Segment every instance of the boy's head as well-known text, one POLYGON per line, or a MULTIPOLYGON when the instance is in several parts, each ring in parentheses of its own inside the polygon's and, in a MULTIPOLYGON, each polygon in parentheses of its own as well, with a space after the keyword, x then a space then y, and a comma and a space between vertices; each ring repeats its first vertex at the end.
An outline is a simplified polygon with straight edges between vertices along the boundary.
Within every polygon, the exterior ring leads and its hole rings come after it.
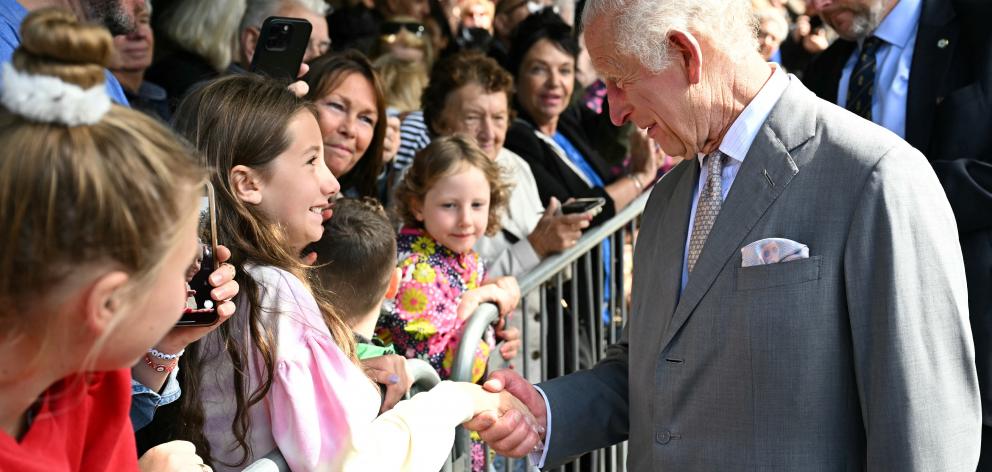
POLYGON ((353 326, 365 315, 378 308, 391 287, 396 265, 396 239, 395 232, 382 206, 375 199, 366 198, 360 199, 342 198, 335 203, 333 215, 324 225, 325 229, 322 239, 309 247, 318 253, 318 275, 322 286, 329 294, 330 300, 346 323, 353 326))

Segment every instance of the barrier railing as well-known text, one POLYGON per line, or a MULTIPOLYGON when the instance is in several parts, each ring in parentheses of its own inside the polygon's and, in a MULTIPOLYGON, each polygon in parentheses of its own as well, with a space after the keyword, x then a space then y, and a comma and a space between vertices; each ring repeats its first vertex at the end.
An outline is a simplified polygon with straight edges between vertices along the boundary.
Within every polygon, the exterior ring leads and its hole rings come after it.
MULTIPOLYGON (((520 312, 522 317, 523 371, 525 377, 531 378, 532 371, 540 367, 540 380, 548 380, 549 366, 561 375, 580 370, 580 316, 584 315, 589 337, 589 362, 595 362, 602 358, 608 345, 617 342, 620 330, 627 319, 625 264, 623 249, 627 244, 633 245, 636 234, 636 220, 642 212, 649 196, 647 191, 610 220, 586 232, 571 249, 546 259, 518 281, 522 293, 520 312), (527 350, 531 338, 537 335, 540 342, 538 367, 527 350), (549 345, 555 347, 555 366, 548 365, 549 345), (566 324, 571 338, 570 351, 565 353, 566 342, 565 331, 566 324), (529 299, 536 293, 540 301, 535 309, 529 299), (552 323, 557 328, 553 339, 549 339, 549 327, 552 323)), ((568 468, 572 472, 625 472, 626 443, 592 453, 571 463, 568 468)), ((481 304, 465 324, 462 340, 481 340, 488 327, 498 320, 498 308, 490 303, 481 304)), ((441 380, 430 365, 421 360, 408 360, 408 373, 415 381, 409 395, 431 388, 441 380)), ((453 361, 451 380, 469 381, 477 342, 462 342, 453 361)), ((468 433, 459 428, 453 453, 443 467, 442 472, 462 472, 465 468, 464 459, 469 450, 468 433)), ((290 471, 281 454, 276 450, 246 468, 245 472, 285 472, 290 471)), ((513 460, 503 460, 500 470, 508 472, 518 471, 513 460)))
MULTIPOLYGON (((607 346, 618 341, 620 331, 627 319, 627 286, 625 273, 631 262, 624 259, 624 247, 633 246, 637 230, 637 220, 643 211, 651 192, 644 193, 607 222, 587 231, 573 248, 546 259, 518 280, 522 295, 519 313, 522 317, 523 375, 529 379, 548 380, 549 374, 562 375, 588 367, 603 357, 607 346), (529 348, 533 344, 540 345, 536 351, 529 348), (539 342, 533 343, 535 335, 539 342)), ((626 447, 624 443, 591 454, 572 463, 568 469, 575 472, 606 471, 625 471, 626 447)), ((461 339, 470 340, 480 339, 488 327, 499 318, 495 305, 483 303, 466 323, 461 339)), ((470 380, 472 362, 477 344, 467 342, 460 345, 453 363, 451 380, 470 380)), ((466 451, 467 435, 461 432, 456 441, 456 450, 466 451)), ((503 460, 503 471, 517 471, 513 460, 503 460)))

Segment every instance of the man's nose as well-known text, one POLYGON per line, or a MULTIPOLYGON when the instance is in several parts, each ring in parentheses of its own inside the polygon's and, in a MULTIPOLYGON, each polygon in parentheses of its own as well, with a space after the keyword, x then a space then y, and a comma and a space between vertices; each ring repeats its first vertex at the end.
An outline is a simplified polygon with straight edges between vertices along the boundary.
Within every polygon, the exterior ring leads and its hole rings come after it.
POLYGON ((615 86, 612 82, 607 82, 607 99, 609 103, 611 121, 616 126, 621 126, 626 122, 630 112, 628 106, 626 99, 622 90, 615 86))

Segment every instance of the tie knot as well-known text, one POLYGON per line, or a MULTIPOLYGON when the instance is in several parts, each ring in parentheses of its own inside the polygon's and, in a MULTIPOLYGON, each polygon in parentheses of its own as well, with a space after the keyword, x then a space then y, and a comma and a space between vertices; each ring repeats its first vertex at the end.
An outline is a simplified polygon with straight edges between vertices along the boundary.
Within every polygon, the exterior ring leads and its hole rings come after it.
POLYGON ((722 172, 723 160, 724 154, 718 150, 712 153, 711 153, 706 156, 708 170, 711 176, 715 173, 718 175, 722 172))
POLYGON ((862 52, 874 55, 880 47, 884 42, 883 40, 875 36, 871 36, 866 38, 862 46, 862 52))

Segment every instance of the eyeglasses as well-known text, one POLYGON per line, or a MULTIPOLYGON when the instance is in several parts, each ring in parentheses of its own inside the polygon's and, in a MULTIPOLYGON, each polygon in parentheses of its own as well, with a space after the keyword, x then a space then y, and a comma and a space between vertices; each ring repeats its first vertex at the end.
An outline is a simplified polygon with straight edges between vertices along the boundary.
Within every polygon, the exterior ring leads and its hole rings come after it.
POLYGON ((397 34, 404 29, 410 33, 418 37, 422 36, 426 31, 425 27, 422 24, 413 22, 399 22, 387 21, 382 24, 380 30, 380 34, 384 36, 397 34))

